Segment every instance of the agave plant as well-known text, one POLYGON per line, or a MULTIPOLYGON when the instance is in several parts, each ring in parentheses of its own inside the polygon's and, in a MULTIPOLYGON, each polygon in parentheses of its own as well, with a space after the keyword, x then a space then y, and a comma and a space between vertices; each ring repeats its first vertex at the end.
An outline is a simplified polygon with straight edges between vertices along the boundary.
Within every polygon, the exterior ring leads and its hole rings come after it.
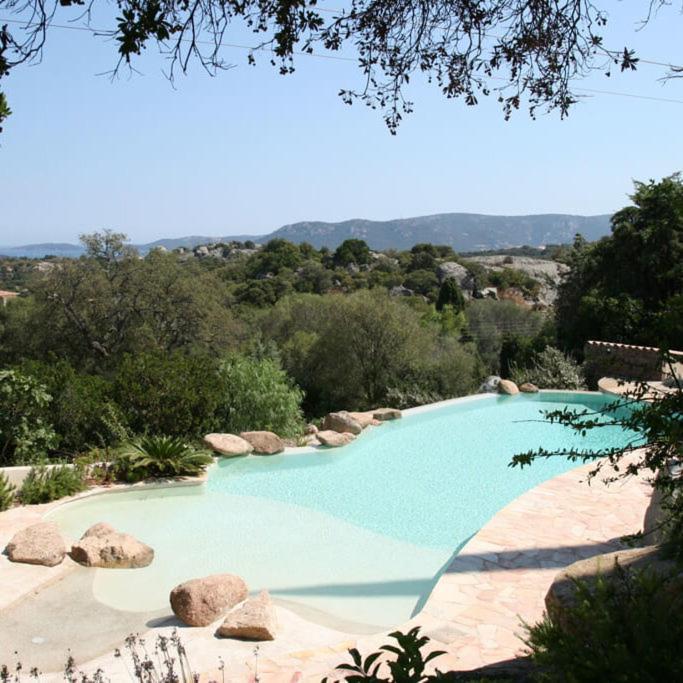
POLYGON ((118 467, 120 476, 129 481, 138 481, 145 478, 158 477, 194 476, 200 473, 213 461, 211 455, 206 451, 197 449, 178 438, 166 436, 146 436, 130 442, 123 446, 119 454, 118 467))

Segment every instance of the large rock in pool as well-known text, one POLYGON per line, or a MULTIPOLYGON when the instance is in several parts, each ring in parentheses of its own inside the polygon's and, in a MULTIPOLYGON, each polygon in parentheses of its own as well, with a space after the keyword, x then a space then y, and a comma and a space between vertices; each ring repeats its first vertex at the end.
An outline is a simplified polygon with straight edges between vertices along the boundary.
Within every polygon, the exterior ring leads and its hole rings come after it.
POLYGON ((338 432, 330 430, 322 430, 315 435, 317 439, 323 446, 332 447, 340 447, 349 444, 356 438, 354 434, 347 432, 338 432))
POLYGON ((240 606, 229 613, 217 631, 217 635, 223 637, 260 641, 274 640, 277 626, 276 612, 269 595, 267 591, 262 591, 257 598, 248 599, 240 606))
POLYGON ((41 565, 52 567, 61 563, 66 555, 66 547, 57 525, 51 522, 40 522, 21 530, 14 535, 6 546, 6 552, 9 560, 13 562, 41 565))
POLYGON ((70 555, 73 560, 85 566, 103 568, 140 568, 148 566, 154 560, 154 549, 128 534, 119 532, 107 523, 98 523, 89 528, 77 543, 72 546, 70 555))
POLYGON ((266 431, 250 431, 240 433, 241 438, 247 441, 253 448, 254 453, 259 454, 272 455, 283 451, 285 447, 283 440, 278 436, 272 432, 266 431))
POLYGON ((519 389, 515 383, 511 380, 501 379, 498 385, 498 392, 502 394, 509 395, 515 395, 519 393, 519 389))
POLYGON ((348 411, 331 412, 324 418, 323 425, 323 430, 330 431, 335 431, 341 433, 350 433, 356 435, 360 434, 363 428, 358 420, 355 419, 348 411))
POLYGON ((206 435, 203 440, 208 447, 222 455, 231 456, 245 455, 253 452, 253 446, 243 438, 239 436, 231 434, 212 433, 206 435))
POLYGON ((566 629, 571 629, 572 625, 568 615, 568 609, 576 605, 577 597, 577 581, 584 583, 591 590, 599 576, 609 579, 617 574, 618 568, 628 573, 643 570, 665 577, 670 577, 668 588, 672 595, 680 596, 683 591, 683 573, 673 560, 665 559, 661 555, 659 546, 645 546, 647 547, 620 550, 615 552, 599 555, 573 563, 557 574, 545 597, 546 611, 561 626, 566 629))
POLYGON ((182 622, 190 626, 207 626, 223 616, 227 611, 247 598, 248 590, 245 581, 238 576, 230 574, 218 574, 190 580, 175 587, 170 594, 170 601, 173 612, 182 622))
POLYGON ((378 408, 373 411, 373 418, 381 422, 399 419, 403 416, 399 409, 383 407, 385 408, 378 408))

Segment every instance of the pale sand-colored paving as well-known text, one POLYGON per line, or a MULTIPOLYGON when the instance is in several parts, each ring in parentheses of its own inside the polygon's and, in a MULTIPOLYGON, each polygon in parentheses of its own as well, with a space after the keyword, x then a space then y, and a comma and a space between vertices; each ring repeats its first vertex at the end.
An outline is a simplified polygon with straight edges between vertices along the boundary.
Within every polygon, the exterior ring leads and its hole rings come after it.
MULTIPOLYGON (((444 571, 420 613, 410 621, 396 626, 402 630, 418 624, 432 640, 432 647, 449 653, 433 662, 439 669, 469 669, 512 658, 521 652, 521 620, 533 624, 543 613, 545 593, 557 571, 576 560, 618 549, 621 536, 640 530, 649 498, 649 484, 637 477, 607 487, 597 480, 588 486, 585 479, 592 465, 585 465, 535 487, 501 510, 469 541, 444 571)), ((169 634, 178 623, 169 615, 145 615, 117 612, 95 602, 89 590, 89 571, 67 559, 60 567, 49 568, 12 564, 4 556, 0 558, 0 657, 17 647, 13 644, 20 639, 34 654, 50 645, 39 632, 55 633, 55 623, 80 639, 72 647, 82 669, 89 671, 101 666, 113 681, 131 680, 121 661, 113 656, 115 634, 138 631, 150 642, 159 634, 169 634), (60 583, 65 588, 60 601, 60 583)), ((365 655, 387 641, 387 633, 361 637, 313 624, 279 605, 280 636, 273 642, 259 644, 258 656, 254 656, 254 644, 214 638, 214 628, 178 628, 194 669, 203 672, 202 680, 223 679, 218 669, 219 657, 225 662, 225 681, 254 681, 256 674, 262 683, 318 680, 333 673, 334 666, 348 659, 346 649, 357 646, 365 655)), ((19 508, 0 514, 0 543, 2 547, 15 531, 39 519, 52 506, 39 506, 19 508)), ((43 674, 42 681, 61 680, 61 674, 43 674)), ((57 654, 35 656, 46 663, 57 654)), ((30 656, 21 656, 25 666, 31 666, 30 656)))

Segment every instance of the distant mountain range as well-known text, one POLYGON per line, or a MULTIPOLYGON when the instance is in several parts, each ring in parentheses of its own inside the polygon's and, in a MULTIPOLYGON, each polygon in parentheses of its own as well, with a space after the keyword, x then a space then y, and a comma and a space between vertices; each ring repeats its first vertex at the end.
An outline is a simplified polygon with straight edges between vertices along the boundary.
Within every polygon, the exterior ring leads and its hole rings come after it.
MULTIPOLYGON (((264 243, 271 239, 282 238, 296 243, 307 242, 318 248, 325 246, 334 249, 346 239, 355 238, 363 239, 374 249, 409 249, 415 244, 424 242, 451 246, 454 250, 464 252, 500 249, 526 245, 536 247, 551 244, 570 243, 577 232, 591 242, 610 233, 610 214, 583 216, 563 214, 546 214, 522 216, 499 216, 464 213, 449 213, 420 217, 382 221, 354 219, 336 223, 318 222, 303 222, 287 225, 267 235, 193 236, 171 239, 162 239, 146 244, 136 245, 143 254, 156 247, 164 247, 170 250, 181 247, 189 248, 208 243, 251 240, 258 243, 264 243)), ((76 257, 84 252, 79 245, 60 243, 45 243, 14 247, 0 247, 0 255, 20 257, 42 258, 48 255, 76 257)))

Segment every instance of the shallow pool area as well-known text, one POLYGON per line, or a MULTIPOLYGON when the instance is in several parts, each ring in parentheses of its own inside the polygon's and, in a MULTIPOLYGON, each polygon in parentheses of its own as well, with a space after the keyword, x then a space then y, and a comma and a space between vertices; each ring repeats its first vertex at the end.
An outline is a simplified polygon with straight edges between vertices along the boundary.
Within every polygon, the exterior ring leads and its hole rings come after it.
POLYGON ((69 536, 78 538, 89 525, 104 520, 146 542, 156 550, 153 564, 142 570, 96 570, 93 590, 96 600, 120 610, 151 612, 168 607, 168 592, 180 581, 212 573, 229 572, 243 576, 253 592, 265 588, 278 600, 309 619, 351 632, 373 632, 400 624, 418 611, 446 563, 496 512, 530 488, 575 466, 562 458, 540 461, 522 470, 507 467, 512 455, 539 447, 596 449, 621 444, 631 437, 617 428, 594 429, 584 438, 566 428, 544 421, 541 411, 567 407, 598 409, 608 400, 600 395, 543 392, 537 395, 479 397, 408 414, 403 419, 368 431, 346 448, 220 460, 210 471, 205 487, 140 490, 92 497, 58 507, 51 515, 69 536))

